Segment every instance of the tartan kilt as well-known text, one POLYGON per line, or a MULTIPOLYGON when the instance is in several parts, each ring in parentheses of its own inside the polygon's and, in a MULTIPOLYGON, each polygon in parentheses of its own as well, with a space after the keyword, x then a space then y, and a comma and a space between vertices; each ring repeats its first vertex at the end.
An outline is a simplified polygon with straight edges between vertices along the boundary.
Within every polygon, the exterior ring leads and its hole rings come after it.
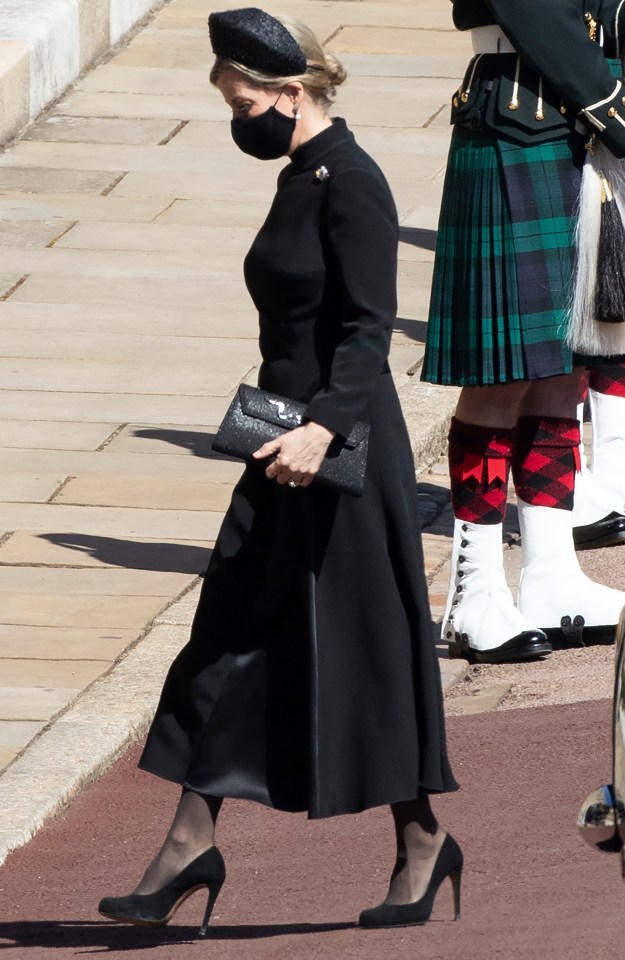
MULTIPOLYGON (((584 154, 583 137, 579 135, 525 147, 497 137, 493 131, 455 127, 452 136, 437 238, 427 338, 422 379, 436 383, 469 386, 538 379, 568 373, 576 364, 586 365, 590 360, 573 355, 564 342, 575 266, 574 233, 584 154)), ((593 358, 593 363, 604 362, 603 358, 593 358)))

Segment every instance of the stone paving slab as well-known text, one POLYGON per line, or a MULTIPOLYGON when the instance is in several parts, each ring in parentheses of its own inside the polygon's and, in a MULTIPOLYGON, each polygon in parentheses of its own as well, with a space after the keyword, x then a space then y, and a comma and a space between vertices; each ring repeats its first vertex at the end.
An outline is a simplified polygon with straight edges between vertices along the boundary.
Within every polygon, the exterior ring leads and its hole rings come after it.
POLYGON ((169 121, 108 118, 79 118, 59 116, 47 116, 31 125, 23 134, 22 141, 74 142, 85 143, 151 145, 160 143, 172 137, 178 125, 169 121))
MULTIPOLYGON (((432 58, 455 54, 455 64, 466 67, 467 38, 456 32, 445 33, 412 29, 404 27, 395 27, 379 26, 372 24, 348 25, 343 27, 336 37, 331 40, 329 47, 340 56, 343 53, 371 54, 377 51, 384 55, 396 54, 401 56, 410 55, 417 47, 432 58), (372 30, 372 25, 378 28, 372 30)), ((420 17, 420 10, 415 3, 413 10, 414 16, 420 17)))
MULTIPOLYGON (((159 478, 174 480, 179 477, 183 468, 186 479, 205 481, 207 477, 207 463, 210 463, 210 482, 236 482, 242 473, 243 465, 239 462, 222 459, 187 458, 182 468, 179 456, 163 455, 155 462, 153 455, 136 454, 130 455, 112 453, 108 448, 98 452, 39 450, 23 450, 8 447, 2 454, 3 469, 9 473, 20 474, 28 471, 50 473, 63 469, 65 476, 78 476, 84 474, 118 477, 122 475, 145 478, 147 483, 158 464, 159 478)), ((68 508, 56 507, 61 511, 68 508)))
POLYGON ((110 362, 105 369, 99 360, 85 360, 79 365, 72 359, 0 358, 0 389, 44 390, 55 382, 67 392, 104 392, 108 390, 124 392, 130 387, 130 392, 137 394, 181 395, 202 397, 207 394, 229 396, 239 384, 259 363, 256 344, 248 340, 242 340, 234 346, 232 340, 211 342, 211 364, 214 368, 209 379, 205 361, 187 362, 182 369, 174 367, 164 357, 160 363, 154 361, 142 364, 122 361, 110 362))
POLYGON ((0 672, 2 689, 23 689, 27 687, 38 689, 84 689, 102 673, 101 661, 49 659, 45 660, 22 659, 14 658, 0 661, 0 672))
POLYGON ((224 120, 224 106, 202 93, 192 93, 183 95, 145 94, 106 92, 83 92, 77 89, 63 104, 64 115, 79 117, 95 117, 132 118, 138 114, 147 119, 168 119, 181 121, 185 119, 224 120))
POLYGON ((135 507, 146 509, 202 510, 225 511, 230 501, 232 489, 230 483, 189 482, 165 482, 153 479, 148 486, 144 479, 85 477, 78 477, 69 481, 54 498, 54 502, 59 503, 135 507))
MULTIPOLYGON (((159 290, 171 289, 171 285, 157 285, 158 289, 146 305, 145 311, 139 310, 135 301, 141 301, 141 293, 150 289, 144 284, 130 285, 127 303, 70 302, 40 301, 30 302, 17 299, 17 290, 10 300, 0 302, 0 323, 7 336, 16 336, 16 332, 66 332, 75 336, 78 344, 80 336, 88 336, 96 342, 105 334, 124 337, 124 347, 137 342, 146 345, 146 338, 159 337, 172 349, 177 343, 188 343, 191 337, 197 344, 197 338, 246 339, 258 337, 258 320, 251 305, 238 299, 241 284, 235 282, 227 286, 228 295, 235 300, 221 310, 219 301, 228 299, 226 293, 220 285, 212 285, 208 288, 217 302, 217 311, 207 314, 197 302, 187 305, 182 294, 177 303, 172 295, 158 299, 159 290), (172 334, 173 324, 180 327, 178 337, 172 334)), ((86 300, 92 296, 96 300, 99 290, 105 290, 101 284, 86 285, 82 280, 77 295, 82 292, 86 300)), ((80 340, 83 350, 86 345, 80 340)))
POLYGON ((112 250, 99 251, 89 250, 69 250, 57 247, 42 249, 24 247, 5 248, 3 259, 7 270, 17 271, 21 267, 26 274, 37 273, 40 280, 48 275, 78 280, 85 275, 113 280, 137 277, 184 282, 194 279, 202 271, 207 280, 227 280, 232 270, 232 253, 226 250, 219 250, 208 264, 206 256, 199 253, 190 253, 112 250))
MULTIPOLYGON (((118 424, 123 417, 129 417, 136 422, 141 419, 145 424, 159 424, 166 419, 173 425, 187 424, 198 413, 198 399, 194 397, 173 397, 169 395, 150 394, 148 404, 145 395, 127 393, 114 396, 106 393, 85 393, 80 391, 55 393, 49 390, 16 390, 2 390, 2 414, 9 418, 18 418, 23 421, 43 419, 47 417, 56 420, 68 420, 80 410, 82 422, 99 421, 106 415, 116 417, 118 424)), ((228 396, 217 397, 203 396, 201 402, 201 410, 205 421, 215 423, 220 422, 230 401, 228 396)), ((15 478, 8 477, 0 472, 0 499, 21 499, 15 478), (16 492, 5 498, 3 490, 16 492)), ((42 499, 39 492, 45 482, 45 477, 21 475, 25 483, 24 490, 33 489, 33 499, 42 499)), ((58 476, 59 484, 63 477, 58 476)))
MULTIPOLYGON (((175 149, 176 157, 175 172, 172 168, 172 145, 160 146, 109 144, 38 142, 20 142, 0 156, 0 169, 8 171, 35 169, 61 170, 70 169, 98 172, 106 169, 113 173, 135 171, 182 175, 192 174, 205 176, 205 192, 209 197, 214 191, 209 179, 222 173, 224 160, 230 163, 232 143, 224 116, 219 124, 212 147, 202 150, 183 148, 178 143, 175 149)), ((285 165, 284 160, 270 161, 254 174, 256 197, 266 188, 268 197, 274 191, 276 175, 285 165)), ((254 159, 241 153, 241 158, 233 157, 231 162, 232 172, 250 172, 254 159)))
POLYGON ((253 226, 260 227, 265 218, 267 210, 265 203, 252 200, 241 202, 231 199, 217 198, 213 201, 191 201, 182 199, 173 201, 158 217, 156 222, 163 223, 189 225, 233 226, 253 226))
POLYGON ((100 536, 138 538, 194 540, 215 540, 223 517, 223 512, 212 511, 192 512, 170 510, 148 510, 129 508, 116 508, 114 512, 104 507, 72 506, 60 504, 32 504, 14 503, 7 505, 0 503, 0 527, 11 525, 17 529, 39 532, 54 531, 59 534, 81 532, 87 536, 100 536))
POLYGON ((160 198, 148 198, 134 199, 86 194, 82 195, 41 191, 31 194, 16 190, 3 189, 0 193, 0 217, 7 219, 41 220, 57 218, 69 221, 82 220, 141 222, 150 222, 170 206, 160 198))
MULTIPOLYGON (((8 687, 0 684, 0 699, 2 719, 9 721, 20 721, 25 719, 34 723, 46 724, 57 714, 68 707, 79 695, 85 687, 77 685, 73 688, 65 686, 57 686, 53 688, 36 687, 32 685, 8 687)), ((102 673, 101 664, 97 667, 98 673, 102 673)), ((0 825, 0 834, 2 829, 0 825)))
POLYGON ((173 249, 210 256, 216 244, 221 244, 231 257, 244 256, 251 245, 257 230, 248 226, 229 230, 216 226, 167 224, 162 222, 147 224, 110 223, 105 224, 78 224, 64 234, 54 246, 58 248, 68 248, 102 250, 142 250, 167 252, 173 249))
POLYGON ((71 569, 35 566, 29 567, 16 567, 0 566, 0 596, 10 593, 17 595, 27 593, 33 596, 43 594, 80 597, 97 595, 112 597, 137 597, 146 598, 152 596, 160 599, 164 596, 176 596, 189 586, 190 578, 188 574, 170 571, 135 569, 121 569, 112 567, 100 569, 71 569))
MULTIPOLYGON (((58 657, 66 661, 83 659, 111 662, 135 641, 143 630, 134 628, 115 629, 59 626, 42 626, 7 624, 0 624, 0 660, 8 660, 18 656, 32 660, 40 659, 49 660, 58 657)), ((5 742, 0 733, 0 744, 5 742)))
MULTIPOLYGON (((168 173, 164 172, 143 172, 131 171, 121 179, 111 191, 113 197, 143 198, 150 197, 166 198, 171 202, 182 199, 193 200, 208 200, 214 191, 210 177, 203 173, 187 174, 179 174, 175 168, 168 173)), ((227 185, 220 191, 222 198, 238 203, 256 199, 258 195, 255 180, 257 176, 248 169, 245 178, 227 185)), ((275 177, 271 177, 272 183, 272 192, 280 167, 274 165, 275 177)))
POLYGON ((55 220, 41 221, 29 221, 4 219, 0 221, 0 247, 13 246, 21 247, 26 246, 43 247, 51 245, 67 231, 72 227, 72 221, 55 220))
POLYGON ((108 170, 94 170, 88 171, 68 169, 25 168, 5 167, 0 168, 0 191, 23 191, 29 193, 69 193, 100 194, 112 188, 119 177, 108 170))
POLYGON ((9 447, 16 447, 44 449, 95 450, 103 444, 117 427, 115 423, 83 423, 78 421, 72 422, 28 421, 3 419, 0 423, 0 448, 9 447))
MULTIPOLYGON (((125 66, 116 62, 111 62, 90 73, 76 85, 75 90, 87 93, 130 93, 140 95, 158 95, 186 97, 189 91, 189 70, 160 66, 125 66)), ((202 75, 204 92, 209 93, 208 71, 202 75)), ((224 104, 222 118, 226 117, 226 108, 224 104)))
POLYGON ((63 595, 39 593, 1 594, 3 623, 8 624, 18 624, 34 626, 45 626, 51 624, 62 626, 84 626, 90 628, 139 628, 150 622, 169 601, 171 596, 113 596, 97 594, 63 595))
MULTIPOLYGON (((113 284, 109 278, 84 276, 73 280, 71 287, 72 303, 122 307, 141 305, 146 309, 136 312, 143 315, 142 323, 151 322, 152 310, 157 313, 166 305, 177 308, 176 318, 185 318, 187 308, 192 308, 196 314, 200 303, 211 303, 211 314, 224 319, 228 318, 228 309, 236 310, 236 301, 245 291, 243 280, 238 276, 226 280, 212 281, 204 278, 186 280, 184 284, 174 284, 169 281, 156 278, 137 277, 125 278, 116 277, 113 284)), ((52 273, 44 277, 31 276, 12 293, 10 302, 64 304, 68 297, 67 280, 52 273)), ((12 281, 19 279, 14 273, 12 281)), ((7 277, 7 286, 12 278, 7 277)))
MULTIPOLYGON (((10 474, 0 471, 0 501, 7 502, 37 502, 44 503, 49 501, 63 482, 64 476, 57 474, 46 474, 34 475, 29 473, 21 474, 10 474)), ((0 437, 2 434, 2 422, 0 422, 0 437)))
POLYGON ((11 295, 17 287, 25 278, 23 274, 15 272, 11 273, 4 272, 0 272, 0 301, 11 295))
MULTIPOLYGON (((55 326, 54 337, 42 337, 40 328, 29 331, 15 329, 6 331, 3 337, 2 354, 4 358, 51 359, 83 361, 88 360, 106 361, 113 350, 127 362, 163 363, 182 366, 188 363, 198 363, 200 357, 205 357, 208 364, 216 353, 221 354, 225 344, 234 341, 234 349, 238 349, 240 339, 253 341, 252 365, 258 358, 256 347, 257 341, 257 332, 248 316, 245 321, 238 324, 239 332, 247 334, 241 337, 222 337, 223 329, 216 329, 220 324, 205 325, 204 335, 194 337, 152 336, 137 334, 111 333, 107 335, 87 332, 61 331, 55 326)), ((115 424, 102 424, 102 429, 114 429, 115 424)), ((98 426, 93 422, 89 429, 94 432, 98 426)), ((74 421, 79 435, 79 421, 74 421)), ((32 435, 34 446, 36 437, 32 435)))
POLYGON ((44 721, 0 720, 0 767, 5 767, 44 727, 44 721))
MULTIPOLYGON (((161 35, 157 33, 145 31, 137 36, 132 44, 111 59, 113 65, 138 67, 151 66, 173 69, 202 70, 206 77, 214 60, 206 40, 206 33, 198 33, 190 37, 161 35)), ((144 120, 146 116, 142 109, 141 114, 144 120)), ((183 115, 188 119, 187 112, 183 110, 183 115)))
POLYGON ((341 109, 354 125, 381 127, 405 128, 421 127, 429 121, 442 105, 448 103, 449 93, 446 85, 435 79, 429 78, 411 83, 398 84, 397 79, 381 77, 367 78, 359 78, 358 90, 346 84, 345 93, 341 95, 341 109), (392 117, 389 113, 388 105, 391 98, 395 101, 392 117))
MULTIPOLYGON (((378 76, 404 78, 412 78, 437 77, 441 82, 441 89, 445 85, 444 81, 449 81, 449 87, 456 85, 465 74, 467 62, 467 41, 462 37, 464 46, 460 53, 454 54, 447 53, 443 58, 437 48, 431 53, 414 53, 410 51, 406 54, 396 53, 389 54, 377 53, 373 54, 340 52, 341 61, 348 71, 348 78, 362 76, 373 77, 378 76)), ((436 33, 437 42, 440 42, 440 34, 436 33)), ((341 42, 341 35, 336 39, 341 42)), ((414 35, 410 39, 414 42, 414 35)))

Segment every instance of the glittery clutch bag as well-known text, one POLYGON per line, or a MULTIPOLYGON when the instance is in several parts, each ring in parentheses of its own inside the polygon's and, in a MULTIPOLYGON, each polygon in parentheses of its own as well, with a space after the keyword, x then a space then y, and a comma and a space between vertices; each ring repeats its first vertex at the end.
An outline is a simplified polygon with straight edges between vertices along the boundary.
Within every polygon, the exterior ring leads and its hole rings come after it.
MULTIPOLYGON (((212 445, 215 451, 246 460, 251 460, 252 454, 268 441, 272 440, 301 425, 306 404, 294 401, 245 384, 241 384, 219 428, 212 445)), ((335 437, 331 443, 315 480, 336 490, 359 497, 363 490, 368 449, 369 425, 358 421, 346 439, 335 437)))

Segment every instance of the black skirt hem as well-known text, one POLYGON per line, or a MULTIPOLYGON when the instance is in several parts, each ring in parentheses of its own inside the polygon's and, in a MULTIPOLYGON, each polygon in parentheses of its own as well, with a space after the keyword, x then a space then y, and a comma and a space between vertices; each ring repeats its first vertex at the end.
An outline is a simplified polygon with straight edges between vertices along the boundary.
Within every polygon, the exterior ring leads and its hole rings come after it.
MULTIPOLYGON (((368 810, 403 802, 409 802, 419 795, 432 795, 452 793, 460 789, 454 778, 453 785, 440 787, 427 787, 421 784, 417 788, 416 793, 412 790, 408 793, 395 796, 391 799, 383 799, 325 812, 318 812, 302 806, 292 807, 282 804, 274 804, 243 788, 236 792, 229 791, 223 798, 229 800, 239 800, 257 803, 268 809, 273 809, 279 812, 299 814, 306 813, 309 820, 316 820, 362 813, 368 810)), ((168 782, 177 783, 183 788, 202 795, 213 796, 211 792, 198 788, 189 782, 152 769, 139 762, 138 768, 168 782)))

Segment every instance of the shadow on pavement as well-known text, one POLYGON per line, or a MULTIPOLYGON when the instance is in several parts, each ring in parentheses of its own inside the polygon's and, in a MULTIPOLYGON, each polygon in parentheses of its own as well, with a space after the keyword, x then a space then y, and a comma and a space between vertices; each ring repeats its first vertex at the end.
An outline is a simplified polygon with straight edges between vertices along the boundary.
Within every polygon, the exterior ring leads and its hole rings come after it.
POLYGON ((112 566, 151 571, 201 574, 205 571, 212 551, 206 548, 174 543, 155 542, 144 543, 77 533, 49 533, 38 535, 54 545, 75 550, 99 562, 112 566))
POLYGON ((450 492, 448 487, 428 482, 418 482, 417 487, 420 517, 422 529, 428 532, 443 535, 452 535, 454 529, 448 530, 449 525, 435 524, 450 503, 450 492), (428 529, 434 525, 434 529, 428 529))
POLYGON ((437 232, 438 231, 426 228, 400 226, 399 237, 400 241, 426 250, 435 251, 437 232))
POLYGON ((198 937, 198 925, 144 927, 103 922, 39 921, 30 920, 0 924, 0 949, 31 948, 43 947, 47 949, 101 948, 93 952, 119 952, 155 948, 167 943, 174 945, 196 942, 250 940, 280 936, 309 935, 358 928, 354 921, 315 923, 216 925, 209 928, 206 938, 198 937))
POLYGON ((234 458, 217 452, 212 449, 212 444, 216 433, 206 433, 199 431, 180 430, 160 428, 141 428, 133 430, 133 436, 154 441, 158 441, 187 449, 196 456, 207 459, 240 462, 234 458))
POLYGON ((427 331, 427 322, 408 318, 397 317, 394 322, 393 326, 394 330, 402 332, 416 342, 421 343, 425 343, 427 331))

